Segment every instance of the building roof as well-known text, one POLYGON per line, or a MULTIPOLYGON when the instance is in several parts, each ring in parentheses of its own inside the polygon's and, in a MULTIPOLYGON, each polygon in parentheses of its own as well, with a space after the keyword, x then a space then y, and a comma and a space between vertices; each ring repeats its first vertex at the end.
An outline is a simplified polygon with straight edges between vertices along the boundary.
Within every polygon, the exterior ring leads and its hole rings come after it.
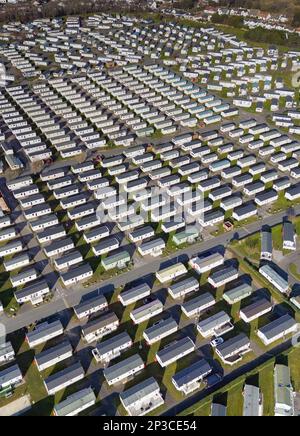
POLYGON ((157 355, 163 363, 166 363, 171 360, 179 357, 182 353, 195 348, 195 344, 194 343, 189 337, 186 337, 179 340, 167 345, 167 346, 159 351, 158 351, 157 355))
POLYGON ((253 317, 257 316, 267 310, 271 310, 273 306, 271 302, 264 298, 262 298, 245 307, 241 309, 241 312, 249 319, 253 318, 253 317))
POLYGON ((273 250, 273 244, 272 237, 272 233, 268 231, 263 231, 261 234, 261 249, 262 253, 268 253, 272 254, 273 250))
POLYGON ((104 356, 105 355, 127 343, 133 340, 130 337, 127 332, 123 332, 115 336, 100 343, 95 347, 100 355, 104 356))
POLYGON ((188 292, 188 290, 192 288, 194 289, 195 288, 199 289, 200 286, 198 280, 197 280, 193 277, 189 277, 176 283, 170 286, 169 289, 174 295, 175 296, 180 294, 183 292, 188 292))
POLYGON ((89 387, 73 394, 68 397, 63 401, 55 406, 55 411, 58 416, 67 416, 80 409, 86 405, 96 401, 96 397, 91 387, 89 387))
POLYGON ((117 378, 124 376, 133 369, 142 365, 144 365, 144 363, 140 356, 136 354, 132 356, 104 369, 104 375, 107 381, 112 381, 116 379, 117 378))
POLYGON ((75 310, 76 314, 80 316, 82 314, 95 308, 99 306, 107 305, 107 301, 104 295, 97 295, 97 296, 90 298, 86 301, 82 301, 81 303, 74 307, 74 312, 75 310))
POLYGON ((16 378, 22 378, 22 375, 18 365, 16 364, 14 365, 9 367, 5 369, 0 371, 0 387, 4 386, 2 385, 8 384, 13 380, 16 378))
POLYGON ((271 340, 286 331, 292 328, 297 324, 294 318, 287 314, 273 321, 265 326, 260 328, 259 331, 269 340, 271 340))
POLYGON ((35 356, 38 365, 41 366, 45 364, 46 363, 50 362, 58 357, 68 353, 71 352, 73 355, 73 349, 69 341, 65 341, 61 343, 44 351, 43 351, 35 356))
POLYGON ((285 221, 283 224, 283 238, 285 242, 289 242, 293 244, 294 244, 295 240, 295 232, 294 225, 290 222, 285 221))
POLYGON ((136 385, 131 388, 126 390, 119 395, 125 407, 129 407, 137 402, 142 401, 144 397, 155 393, 155 392, 160 390, 160 387, 156 380, 152 377, 136 385))
POLYGON ((151 341, 158 337, 158 336, 166 334, 170 331, 174 330, 173 329, 178 327, 178 325, 176 321, 171 317, 164 320, 162 320, 158 323, 146 329, 144 333, 148 337, 149 341, 151 341))
POLYGON ((70 366, 65 369, 54 374, 50 376, 46 379, 44 380, 48 390, 51 391, 54 389, 58 388, 66 382, 66 381, 74 379, 80 376, 80 375, 84 376, 85 374, 84 370, 79 362, 70 366))
POLYGON ((288 366, 276 364, 274 374, 275 378, 275 399, 277 407, 280 406, 289 408, 293 409, 294 403, 292 393, 293 390, 291 382, 290 370, 288 366))
POLYGON ((114 312, 108 312, 98 318, 90 320, 84 327, 83 325, 82 329, 83 335, 86 336, 95 332, 100 329, 102 329, 108 326, 120 321, 114 312))
POLYGON ((243 348, 249 344, 250 344, 250 340, 246 335, 242 333, 226 341, 222 344, 217 347, 218 350, 221 355, 225 358, 232 355, 233 354, 238 353, 241 348, 243 348))
POLYGON ((201 359, 203 360, 198 361, 190 366, 178 372, 172 377, 174 381, 178 387, 182 387, 188 384, 199 381, 201 379, 202 379, 212 372, 212 368, 205 359, 201 359))
POLYGON ((243 416, 250 417, 259 416, 260 414, 260 390, 258 387, 246 384, 244 388, 244 405, 243 416))
POLYGON ((215 303, 215 300, 213 296, 209 293, 204 293, 206 294, 201 294, 184 303, 182 306, 185 310, 188 313, 204 306, 215 303))

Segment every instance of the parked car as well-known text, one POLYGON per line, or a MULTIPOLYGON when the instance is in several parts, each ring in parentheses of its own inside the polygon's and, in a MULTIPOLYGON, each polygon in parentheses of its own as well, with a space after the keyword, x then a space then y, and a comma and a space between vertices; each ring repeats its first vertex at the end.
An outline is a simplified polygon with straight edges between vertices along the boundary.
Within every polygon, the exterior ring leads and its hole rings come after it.
POLYGON ((224 339, 222 337, 218 337, 218 338, 213 339, 210 344, 213 348, 215 348, 224 343, 224 339))

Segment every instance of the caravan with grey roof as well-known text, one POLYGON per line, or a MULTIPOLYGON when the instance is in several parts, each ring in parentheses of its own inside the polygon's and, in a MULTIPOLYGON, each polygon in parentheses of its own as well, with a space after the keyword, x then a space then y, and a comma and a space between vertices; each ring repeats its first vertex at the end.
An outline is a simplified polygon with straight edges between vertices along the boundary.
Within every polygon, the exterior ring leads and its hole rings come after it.
POLYGON ((189 318, 196 317, 200 316, 202 312, 204 312, 212 307, 216 304, 216 301, 214 297, 209 293, 203 293, 205 294, 197 295, 197 296, 192 298, 192 299, 185 302, 181 305, 181 308, 184 314, 189 318))
POLYGON ((164 320, 162 320, 154 324, 150 327, 149 327, 144 331, 143 336, 145 339, 148 345, 152 345, 157 342, 158 342, 167 337, 178 331, 179 327, 176 321, 171 317, 164 320))
POLYGON ((150 378, 126 390, 120 394, 120 399, 123 406, 129 415, 130 416, 143 416, 152 412, 164 404, 164 400, 160 391, 160 386, 154 378, 150 378))
POLYGON ((104 295, 98 295, 96 296, 88 299, 84 301, 83 301, 73 308, 76 316, 80 320, 88 317, 93 314, 104 311, 108 308, 108 303, 104 295))
POLYGON ((144 362, 138 354, 132 356, 104 369, 104 372, 103 372, 105 379, 109 386, 116 384, 126 383, 130 379, 137 374, 144 370, 145 366, 144 362))
POLYGON ((138 301, 143 299, 147 297, 151 294, 151 289, 148 284, 144 283, 144 284, 139 285, 122 292, 118 297, 119 300, 122 304, 125 307, 135 303, 138 301))
POLYGON ((161 367, 164 368, 170 365, 180 359, 195 351, 195 344, 188 336, 177 341, 172 342, 156 353, 156 358, 161 367))
POLYGON ((56 393, 81 380, 85 378, 85 372, 80 363, 77 363, 70 366, 65 369, 54 374, 50 376, 44 380, 44 385, 49 396, 50 395, 55 395, 56 393))
POLYGON ((123 332, 107 340, 103 341, 96 346, 92 351, 92 353, 97 363, 103 363, 107 364, 112 360, 120 356, 122 352, 124 352, 131 348, 133 342, 127 332, 123 332))
POLYGON ((91 343, 115 331, 119 326, 119 320, 114 312, 108 312, 98 318, 93 319, 86 324, 86 325, 81 327, 82 337, 87 343, 91 343))
POLYGON ((61 335, 64 333, 64 329, 60 321, 58 320, 50 323, 48 322, 44 322, 37 325, 33 331, 29 331, 26 335, 26 340, 30 348, 32 349, 48 341, 61 335))
POLYGON ((69 396, 63 401, 58 404, 56 404, 54 408, 54 412, 55 416, 61 416, 59 417, 65 416, 69 417, 70 416, 76 416, 80 413, 95 405, 96 401, 96 397, 92 389, 93 388, 86 388, 73 394, 69 396))
POLYGON ((26 286, 19 290, 14 292, 14 295, 16 300, 19 304, 23 304, 29 302, 30 302, 34 305, 38 305, 44 301, 44 297, 50 293, 50 289, 49 286, 45 280, 42 280, 38 282, 30 285, 26 287, 26 286))
POLYGON ((61 362, 72 357, 73 355, 73 349, 69 341, 65 341, 40 353, 35 356, 34 360, 37 367, 40 372, 52 367, 61 362))

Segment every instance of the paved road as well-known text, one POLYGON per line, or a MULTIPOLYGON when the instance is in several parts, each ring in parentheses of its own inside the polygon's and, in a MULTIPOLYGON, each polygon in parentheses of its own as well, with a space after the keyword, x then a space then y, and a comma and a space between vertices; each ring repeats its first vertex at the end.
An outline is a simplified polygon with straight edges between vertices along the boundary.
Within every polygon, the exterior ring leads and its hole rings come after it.
MULTIPOLYGON (((187 262, 187 260, 201 252, 207 251, 219 246, 225 247, 234 239, 242 239, 261 230, 262 225, 267 225, 271 227, 281 223, 286 214, 285 211, 260 221, 253 223, 248 226, 223 235, 206 240, 179 251, 168 257, 164 258, 159 258, 135 268, 128 272, 116 276, 110 279, 100 283, 98 287, 94 286, 90 288, 82 289, 69 289, 60 295, 56 295, 55 299, 51 302, 34 309, 28 306, 25 312, 20 313, 16 318, 9 318, 5 315, 0 316, 0 320, 6 328, 7 334, 29 325, 39 320, 44 319, 67 308, 69 308, 79 303, 82 297, 100 287, 103 292, 107 289, 111 290, 113 286, 115 289, 154 273, 163 267, 179 261, 187 262)), ((300 206, 295 209, 295 215, 300 215, 300 206)))

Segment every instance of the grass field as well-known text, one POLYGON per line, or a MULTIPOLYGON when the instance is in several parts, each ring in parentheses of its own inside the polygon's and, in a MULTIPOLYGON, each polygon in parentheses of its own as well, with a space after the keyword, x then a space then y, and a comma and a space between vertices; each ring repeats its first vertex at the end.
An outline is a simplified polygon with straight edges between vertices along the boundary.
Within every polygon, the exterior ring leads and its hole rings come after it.
POLYGON ((259 373, 259 384, 263 396, 264 412, 263 411, 264 416, 274 416, 274 407, 275 403, 274 398, 274 366, 275 365, 271 364, 259 373))
POLYGON ((300 391, 300 348, 296 348, 290 353, 289 358, 289 365, 291 372, 292 383, 295 390, 299 393, 300 391))
POLYGON ((244 415, 243 414, 243 405, 244 401, 243 396, 243 389, 244 385, 242 382, 241 384, 232 389, 228 391, 227 406, 227 415, 230 416, 235 416, 235 417, 244 415))
POLYGON ((291 274, 300 282, 300 275, 299 266, 295 264, 291 264, 289 268, 291 274))

